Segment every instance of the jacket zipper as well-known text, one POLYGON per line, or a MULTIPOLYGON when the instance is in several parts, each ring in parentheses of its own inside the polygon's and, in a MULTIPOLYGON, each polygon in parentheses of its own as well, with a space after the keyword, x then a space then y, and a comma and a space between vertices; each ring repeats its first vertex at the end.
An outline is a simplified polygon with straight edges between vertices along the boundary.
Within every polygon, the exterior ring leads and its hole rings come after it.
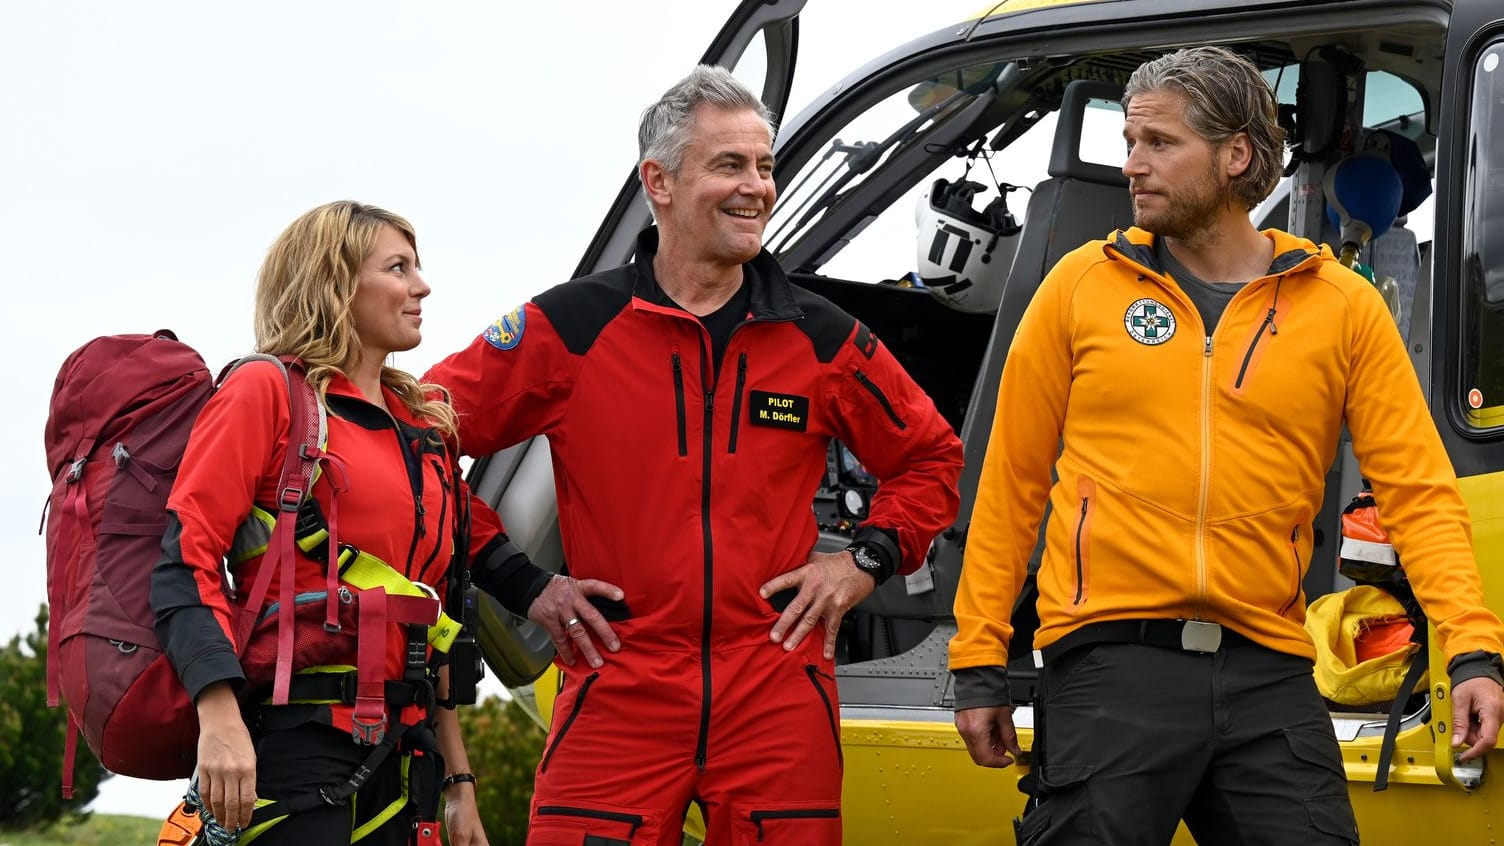
POLYGON ((551 805, 539 806, 537 812, 539 816, 569 816, 618 822, 631 826, 628 837, 629 841, 644 823, 644 816, 623 813, 576 807, 551 805))
POLYGON ((599 672, 594 672, 587 676, 584 680, 569 713, 543 757, 540 767, 540 773, 546 771, 552 757, 555 752, 581 711, 588 691, 599 676, 599 672))
POLYGON ((839 809, 835 808, 814 809, 759 810, 750 812, 750 819, 757 827, 757 839, 760 843, 764 839, 763 821, 767 820, 784 819, 839 819, 839 809))
POLYGON ((680 457, 687 457, 687 443, 686 420, 685 393, 680 355, 676 351, 671 358, 674 381, 677 419, 678 453, 680 457))
POLYGON ((414 529, 408 553, 405 560, 403 574, 411 578, 414 573, 412 567, 420 538, 426 535, 426 527, 425 522, 426 510, 422 500, 422 476, 421 453, 416 458, 416 472, 413 463, 415 457, 404 442, 400 425, 393 419, 393 431, 396 438, 408 472, 414 508, 414 529))
POLYGON ((855 378, 874 396, 897 429, 902 430, 906 429, 906 423, 900 418, 889 400, 877 385, 862 371, 858 369, 855 373, 855 378))
POLYGON ((1292 528, 1290 538, 1292 561, 1292 587, 1290 599, 1280 607, 1279 615, 1284 616, 1293 606, 1300 596, 1300 580, 1301 568, 1298 548, 1299 534, 1299 525, 1292 528))
POLYGON ((702 444, 703 461, 701 515, 703 550, 703 604, 701 645, 702 702, 695 756, 696 770, 703 772, 706 768, 708 753, 708 740, 712 693, 711 654, 713 582, 713 550, 711 510, 712 439, 713 435, 713 405, 715 386, 714 375, 708 381, 704 378, 710 374, 704 332, 702 327, 700 358, 702 385, 709 385, 703 390, 704 410, 702 444))
POLYGON ((1075 537, 1075 557, 1077 587, 1073 605, 1079 606, 1084 601, 1085 585, 1083 542, 1086 529, 1089 510, 1090 497, 1082 496, 1077 529, 1075 537))
POLYGON ((1195 524, 1196 608, 1195 618, 1200 620, 1200 607, 1206 596, 1207 566, 1206 544, 1205 540, 1209 494, 1211 449, 1211 396, 1213 381, 1213 340, 1211 336, 1205 336, 1204 341, 1200 411, 1200 462, 1196 520, 1195 524))
POLYGON ((829 695, 819 681, 822 677, 834 682, 834 678, 820 671, 815 664, 808 664, 805 668, 808 678, 823 702, 838 760, 838 765, 844 766, 843 750, 841 745, 839 729, 834 706, 829 695))
POLYGON ((730 426, 730 432, 728 444, 728 453, 735 454, 737 447, 737 442, 741 413, 743 392, 747 368, 747 353, 741 352, 738 358, 737 373, 730 426))

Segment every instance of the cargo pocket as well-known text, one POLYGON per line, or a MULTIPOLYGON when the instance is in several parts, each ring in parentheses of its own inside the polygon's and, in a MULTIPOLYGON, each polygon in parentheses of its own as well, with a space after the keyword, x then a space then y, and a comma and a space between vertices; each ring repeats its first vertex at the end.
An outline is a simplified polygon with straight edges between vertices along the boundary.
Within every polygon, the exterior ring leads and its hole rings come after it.
MULTIPOLYGON (((1344 844, 1348 846, 1356 846, 1360 842, 1355 819, 1348 797, 1344 795, 1311 798, 1306 800, 1306 807, 1311 830, 1329 836, 1333 844, 1344 844)), ((1313 837, 1305 842, 1313 844, 1326 843, 1313 837)))
POLYGON ((539 804, 534 810, 527 837, 528 846, 645 846, 658 843, 659 821, 656 814, 644 810, 581 802, 539 804))
POLYGON ((751 801, 732 804, 732 846, 753 846, 757 844, 775 844, 779 846, 837 846, 841 841, 841 827, 840 810, 836 801, 791 802, 770 800, 766 801, 751 801))
MULTIPOLYGON (((1357 827, 1347 791, 1347 783, 1339 746, 1334 738, 1319 730, 1311 729, 1285 729, 1283 733, 1298 767, 1298 776, 1301 780, 1311 836, 1318 832, 1331 838, 1331 843, 1355 844, 1359 842, 1357 827)), ((1312 838, 1307 841, 1314 844, 1329 842, 1312 838)))
POLYGON ((1054 831, 1061 825, 1071 826, 1063 842, 1094 842, 1091 825, 1088 780, 1095 768, 1088 764, 1061 763, 1040 767, 1036 786, 1040 804, 1025 815, 1019 830, 1019 841, 1022 846, 1034 844, 1048 831, 1054 831))
POLYGON ((1347 795, 1347 783, 1339 745, 1334 737, 1318 729, 1284 729, 1283 733, 1294 757, 1301 765, 1301 776, 1305 781, 1303 794, 1309 796, 1347 795))

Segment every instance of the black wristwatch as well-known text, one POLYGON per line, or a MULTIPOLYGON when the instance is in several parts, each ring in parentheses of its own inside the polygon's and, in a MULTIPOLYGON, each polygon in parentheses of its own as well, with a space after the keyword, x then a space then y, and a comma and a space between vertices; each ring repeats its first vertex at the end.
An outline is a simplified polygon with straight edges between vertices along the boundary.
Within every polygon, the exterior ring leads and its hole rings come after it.
POLYGON ((877 584, 882 584, 886 576, 884 564, 869 544, 865 543, 852 543, 845 550, 851 552, 858 568, 872 577, 877 584))

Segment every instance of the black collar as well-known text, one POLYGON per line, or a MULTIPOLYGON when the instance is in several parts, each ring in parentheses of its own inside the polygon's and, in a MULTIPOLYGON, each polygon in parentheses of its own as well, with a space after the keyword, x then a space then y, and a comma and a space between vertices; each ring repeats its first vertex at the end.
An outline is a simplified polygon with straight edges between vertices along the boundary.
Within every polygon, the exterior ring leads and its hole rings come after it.
MULTIPOLYGON (((793 288, 782 268, 766 249, 762 249, 752 260, 742 265, 744 285, 748 286, 751 298, 750 312, 755 320, 792 320, 802 318, 804 313, 795 302, 793 288)), ((638 235, 637 244, 632 263, 636 276, 633 295, 647 302, 668 307, 679 308, 658 284, 653 268, 653 260, 657 252, 659 241, 657 226, 649 226, 638 235)))

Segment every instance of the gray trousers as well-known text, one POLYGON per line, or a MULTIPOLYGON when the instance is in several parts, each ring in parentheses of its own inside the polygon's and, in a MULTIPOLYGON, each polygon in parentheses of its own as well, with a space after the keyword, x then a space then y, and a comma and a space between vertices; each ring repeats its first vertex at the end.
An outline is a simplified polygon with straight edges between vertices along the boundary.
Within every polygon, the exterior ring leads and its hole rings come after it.
POLYGON ((1339 749, 1325 705, 1316 689, 1309 661, 1244 642, 1207 655, 1138 644, 1105 643, 1078 647, 1044 666, 1043 764, 1037 774, 1040 803, 1024 816, 1021 843, 1025 846, 1108 844, 1115 846, 1166 846, 1182 818, 1200 846, 1349 846, 1359 841, 1339 749))

